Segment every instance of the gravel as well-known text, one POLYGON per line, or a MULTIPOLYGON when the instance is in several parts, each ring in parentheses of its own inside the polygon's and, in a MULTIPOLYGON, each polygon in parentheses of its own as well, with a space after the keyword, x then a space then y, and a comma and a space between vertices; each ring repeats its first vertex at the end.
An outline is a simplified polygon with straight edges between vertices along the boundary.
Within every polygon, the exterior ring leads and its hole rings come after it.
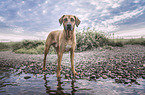
MULTIPOLYGON (((145 46, 137 45, 126 45, 123 47, 112 47, 110 51, 110 49, 97 48, 96 50, 92 50, 83 52, 79 52, 75 53, 75 60, 74 58, 75 64, 75 68, 79 75, 78 74, 77 78, 84 78, 97 79, 102 77, 103 79, 110 78, 114 79, 116 83, 122 83, 127 84, 131 82, 137 82, 136 79, 139 78, 145 78, 145 46)), ((11 67, 21 71, 20 74, 22 71, 26 73, 43 74, 43 73, 54 74, 56 73, 57 65, 57 55, 55 54, 48 54, 47 57, 47 64, 46 66, 47 70, 45 71, 42 70, 43 60, 43 56, 45 55, 40 55, 20 54, 16 54, 10 51, 3 51, 5 52, 0 52, 0 67, 11 67)), ((62 67, 61 74, 65 75, 66 78, 70 78, 72 73, 71 70, 70 57, 69 53, 65 53, 64 55, 63 53, 63 58, 61 66, 62 67)))

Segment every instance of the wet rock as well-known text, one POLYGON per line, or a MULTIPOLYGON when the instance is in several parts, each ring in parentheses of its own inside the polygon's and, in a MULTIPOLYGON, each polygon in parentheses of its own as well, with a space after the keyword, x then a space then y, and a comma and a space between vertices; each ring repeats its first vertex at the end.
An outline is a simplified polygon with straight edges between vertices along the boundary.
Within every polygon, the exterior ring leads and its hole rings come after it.
POLYGON ((110 75, 110 76, 112 79, 116 78, 114 75, 110 75))
POLYGON ((118 78, 116 78, 115 81, 117 83, 123 83, 123 80, 118 78))
POLYGON ((124 64, 122 64, 123 67, 127 67, 126 66, 125 62, 124 64))
POLYGON ((32 77, 31 76, 25 76, 24 79, 28 79, 32 77))
POLYGON ((100 77, 100 75, 98 74, 96 74, 96 79, 99 79, 100 77))
POLYGON ((105 79, 109 78, 105 75, 102 75, 103 80, 104 79, 105 79))
POLYGON ((90 79, 95 79, 96 75, 92 75, 91 74, 90 79))
POLYGON ((123 77, 122 76, 118 76, 119 79, 123 77))
POLYGON ((145 79, 145 75, 142 75, 142 78, 145 79))
POLYGON ((136 79, 134 78, 129 79, 133 82, 136 82, 136 79))
POLYGON ((71 76, 69 74, 65 74, 65 78, 67 79, 71 76))
POLYGON ((124 84, 126 84, 130 83, 130 80, 125 79, 124 84))

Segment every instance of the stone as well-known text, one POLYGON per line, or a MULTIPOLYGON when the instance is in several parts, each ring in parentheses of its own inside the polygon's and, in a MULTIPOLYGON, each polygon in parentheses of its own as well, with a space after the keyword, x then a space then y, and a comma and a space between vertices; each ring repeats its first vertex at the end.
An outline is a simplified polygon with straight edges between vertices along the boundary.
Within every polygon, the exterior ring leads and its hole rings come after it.
POLYGON ((129 79, 133 82, 135 82, 137 80, 134 78, 129 79))
POLYGON ((25 76, 24 79, 28 79, 32 77, 31 76, 25 76))
POLYGON ((95 79, 96 75, 92 75, 91 77, 90 75, 90 79, 95 79))
POLYGON ((99 79, 100 75, 98 74, 96 74, 96 79, 99 79))
POLYGON ((142 78, 145 79, 145 75, 142 75, 142 78))
POLYGON ((105 75, 102 75, 103 80, 104 79, 105 79, 109 78, 105 75))
POLYGON ((71 76, 68 74, 66 74, 65 77, 67 79, 71 76))

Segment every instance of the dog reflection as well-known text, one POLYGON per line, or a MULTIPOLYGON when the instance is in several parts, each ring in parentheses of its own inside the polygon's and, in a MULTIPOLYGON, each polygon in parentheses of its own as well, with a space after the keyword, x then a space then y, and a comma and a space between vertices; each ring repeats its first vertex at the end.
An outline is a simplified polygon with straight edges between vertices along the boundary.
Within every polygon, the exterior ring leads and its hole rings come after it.
MULTIPOLYGON (((47 93, 50 95, 70 95, 70 93, 64 93, 64 91, 62 90, 64 90, 61 86, 62 83, 63 85, 63 82, 61 82, 61 78, 57 78, 57 82, 58 82, 57 86, 57 90, 51 90, 51 86, 49 86, 46 84, 50 81, 47 81, 46 76, 48 74, 44 74, 44 78, 43 78, 45 82, 44 87, 45 85, 46 90, 46 94, 47 93)), ((72 89, 71 94, 74 95, 76 91, 74 87, 74 83, 73 79, 71 83, 72 87, 71 85, 72 89)))

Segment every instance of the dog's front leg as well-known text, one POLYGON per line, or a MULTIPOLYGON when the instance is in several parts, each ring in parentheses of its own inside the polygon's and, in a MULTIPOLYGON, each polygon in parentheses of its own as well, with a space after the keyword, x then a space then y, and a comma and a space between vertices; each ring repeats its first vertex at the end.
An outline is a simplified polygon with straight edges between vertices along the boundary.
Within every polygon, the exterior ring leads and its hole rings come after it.
POLYGON ((63 54, 64 53, 60 52, 58 54, 58 62, 57 73, 57 77, 60 77, 61 65, 62 58, 63 54))
POLYGON ((76 71, 75 72, 74 63, 74 49, 72 49, 70 53, 72 54, 70 54, 71 64, 71 68, 74 75, 74 76, 77 75, 78 75, 76 71))

